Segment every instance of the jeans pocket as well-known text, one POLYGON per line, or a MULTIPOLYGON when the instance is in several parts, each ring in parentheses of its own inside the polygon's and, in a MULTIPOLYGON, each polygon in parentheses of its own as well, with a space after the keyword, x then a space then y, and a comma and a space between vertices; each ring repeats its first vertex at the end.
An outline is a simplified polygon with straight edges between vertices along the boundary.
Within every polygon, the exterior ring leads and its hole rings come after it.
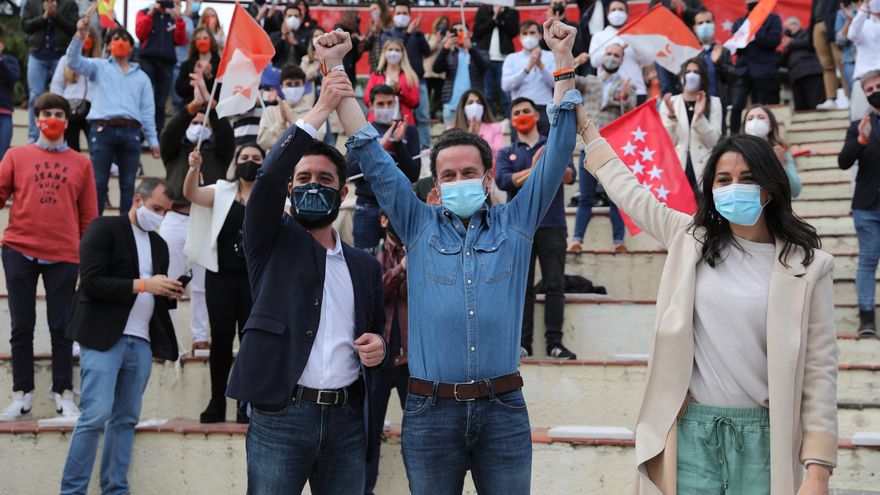
POLYGON ((428 240, 425 253, 425 270, 427 278, 433 282, 445 285, 454 285, 460 264, 461 243, 459 242, 441 240, 438 236, 432 235, 428 240))
POLYGON ((494 396, 493 402, 506 409, 517 411, 522 411, 527 409, 527 406, 521 390, 517 390, 494 396))
POLYGON ((431 403, 431 397, 413 395, 411 394, 407 396, 404 406, 403 411, 404 416, 412 416, 420 414, 427 410, 431 403))
POLYGON ((291 401, 287 401, 279 410, 274 406, 267 406, 257 405, 251 404, 252 411, 257 414, 265 416, 270 416, 275 417, 283 415, 288 409, 291 405, 291 401))

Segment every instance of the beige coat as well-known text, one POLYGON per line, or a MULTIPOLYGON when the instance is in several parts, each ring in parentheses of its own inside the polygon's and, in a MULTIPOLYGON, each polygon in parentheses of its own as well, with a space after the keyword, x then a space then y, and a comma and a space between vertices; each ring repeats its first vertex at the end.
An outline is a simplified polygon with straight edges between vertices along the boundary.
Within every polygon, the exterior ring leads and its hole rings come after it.
MULTIPOLYGON (((771 494, 776 495, 793 495, 801 482, 803 460, 812 459, 837 465, 837 417, 836 398, 837 356, 832 274, 833 257, 816 249, 814 261, 805 268, 801 249, 787 258, 788 268, 777 260, 771 276, 767 313, 767 338, 771 459, 771 494)), ((642 228, 667 248, 668 254, 663 270, 657 298, 653 341, 648 367, 647 385, 637 423, 635 439, 637 469, 636 492, 643 495, 674 495, 676 490, 676 421, 685 403, 692 372, 694 348, 693 310, 696 266, 699 260, 699 244, 687 230, 692 217, 667 208, 641 186, 608 145, 602 145, 589 152, 585 166, 604 186, 610 198, 642 228)), ((777 258, 782 245, 777 241, 777 258)))
MULTIPOLYGON (((284 124, 279 106, 277 106, 285 103, 281 100, 278 105, 267 106, 261 115, 257 140, 257 144, 267 152, 271 149, 278 140, 282 138, 288 127, 284 124)), ((313 102, 306 102, 305 98, 291 109, 292 118, 294 122, 304 117, 313 106, 313 102)), ((322 140, 326 129, 326 123, 317 130, 317 139, 322 140)))
POLYGON ((679 94, 671 97, 676 119, 674 120, 668 117, 669 112, 665 105, 661 106, 660 112, 662 121, 672 140, 682 168, 686 168, 688 152, 690 153, 695 176, 698 184, 699 184, 706 163, 712 150, 722 136, 722 106, 719 97, 711 97, 708 103, 709 119, 704 115, 694 119, 690 125, 686 125, 688 117, 683 96, 679 94))

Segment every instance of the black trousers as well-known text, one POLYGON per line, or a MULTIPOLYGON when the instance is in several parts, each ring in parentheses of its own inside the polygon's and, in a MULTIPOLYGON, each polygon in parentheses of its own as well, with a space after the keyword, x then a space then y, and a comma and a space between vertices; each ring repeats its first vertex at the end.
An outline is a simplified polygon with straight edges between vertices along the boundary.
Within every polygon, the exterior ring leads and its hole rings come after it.
POLYGON ((731 135, 739 133, 740 127, 742 120, 742 113, 746 106, 750 96, 752 105, 758 103, 767 105, 780 103, 780 86, 778 77, 766 78, 755 78, 745 75, 736 79, 731 89, 732 110, 730 118, 730 131, 731 135))
POLYGON ((89 134, 91 125, 87 120, 83 119, 68 120, 68 126, 64 133, 65 140, 69 147, 75 151, 79 152, 81 151, 80 140, 80 133, 84 134, 87 141, 89 134))
POLYGON ((379 460, 381 441, 385 418, 392 391, 396 389, 401 408, 403 408, 406 400, 409 375, 408 365, 389 369, 366 370, 370 373, 369 402, 371 427, 368 442, 372 447, 373 457, 371 461, 366 464, 366 485, 364 491, 365 495, 372 495, 378 478, 379 460))
POLYGON ((811 110, 815 109, 817 105, 824 102, 825 96, 823 79, 822 75, 812 75, 800 78, 792 84, 793 97, 795 110, 811 110))
POLYGON ((11 343, 13 375, 13 391, 30 392, 34 390, 34 359, 33 340, 36 322, 36 295, 38 278, 42 277, 46 292, 47 316, 51 339, 52 357, 52 391, 58 393, 72 389, 72 341, 64 334, 70 316, 78 274, 78 264, 68 263, 41 264, 34 260, 30 260, 21 253, 7 246, 2 247, 2 260, 5 274, 11 323, 11 343))
POLYGON ((246 270, 221 269, 218 273, 207 271, 205 280, 206 302, 211 330, 210 359, 211 393, 212 399, 223 400, 233 359, 232 352, 236 332, 241 340, 243 329, 252 307, 252 298, 246 270))
POLYGON ((566 239, 567 233, 565 228, 539 228, 534 236, 526 290, 522 330, 522 346, 531 347, 533 338, 535 292, 534 287, 536 260, 540 262, 543 284, 546 290, 544 321, 545 325, 545 338, 548 345, 561 342, 563 334, 562 329, 565 303, 564 292, 564 273, 566 250, 566 239))

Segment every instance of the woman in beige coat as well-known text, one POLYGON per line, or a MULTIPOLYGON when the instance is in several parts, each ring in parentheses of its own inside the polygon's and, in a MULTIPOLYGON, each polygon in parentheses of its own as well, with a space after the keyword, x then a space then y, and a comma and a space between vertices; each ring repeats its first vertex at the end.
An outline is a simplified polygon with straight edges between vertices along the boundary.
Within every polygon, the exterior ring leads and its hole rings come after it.
POLYGON ((643 229, 668 249, 657 298, 657 314, 646 389, 636 428, 637 494, 721 494, 824 495, 837 457, 837 419, 836 398, 837 356, 833 301, 832 256, 820 250, 817 232, 792 212, 789 182, 767 142, 749 135, 722 139, 709 156, 700 185, 703 197, 695 217, 669 209, 643 188, 582 113, 582 136, 587 144, 585 166, 604 186, 611 199, 643 229))

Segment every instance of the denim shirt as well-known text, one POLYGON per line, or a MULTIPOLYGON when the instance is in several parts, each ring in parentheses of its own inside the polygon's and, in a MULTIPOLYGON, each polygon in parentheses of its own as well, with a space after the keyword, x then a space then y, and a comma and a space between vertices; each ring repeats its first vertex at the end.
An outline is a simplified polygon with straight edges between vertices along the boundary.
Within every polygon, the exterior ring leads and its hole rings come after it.
POLYGON ((547 106, 551 129, 546 148, 528 181, 511 203, 490 207, 485 205, 472 216, 467 227, 458 217, 442 206, 428 206, 417 198, 409 181, 379 144, 379 135, 372 126, 367 125, 348 139, 347 148, 355 155, 381 206, 407 247, 407 274, 409 309, 409 368, 412 377, 450 383, 486 379, 513 373, 518 369, 525 288, 534 234, 557 192, 575 145, 576 127, 575 106, 582 101, 581 93, 573 89, 566 92, 560 105, 547 106))

